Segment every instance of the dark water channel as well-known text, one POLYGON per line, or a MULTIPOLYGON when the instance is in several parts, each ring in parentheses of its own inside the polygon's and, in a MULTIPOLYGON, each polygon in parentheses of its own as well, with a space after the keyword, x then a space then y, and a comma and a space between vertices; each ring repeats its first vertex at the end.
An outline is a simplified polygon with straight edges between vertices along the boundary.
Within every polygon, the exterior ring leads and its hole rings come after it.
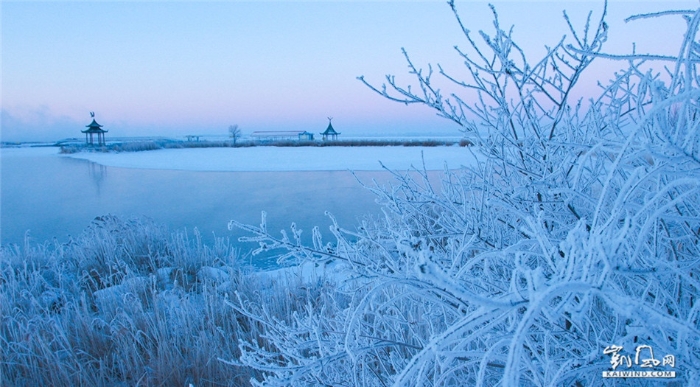
MULTIPOLYGON (((328 228, 330 221, 323 213, 330 210, 344 227, 353 229, 360 217, 366 214, 378 214, 380 210, 373 194, 361 186, 349 171, 281 172, 207 172, 136 169, 108 167, 87 161, 60 156, 55 148, 45 149, 2 149, 1 172, 0 230, 2 244, 16 243, 22 244, 27 234, 35 243, 56 239, 60 242, 67 241, 71 235, 79 235, 96 216, 111 214, 124 217, 144 216, 166 225, 172 230, 186 229, 191 233, 195 226, 208 244, 215 237, 229 237, 233 241, 245 233, 239 230, 232 232, 227 229, 228 222, 233 219, 249 224, 259 225, 261 210, 268 212, 268 230, 276 232, 283 228, 289 229, 292 220, 304 230, 303 234, 309 242, 312 227, 318 224, 326 240, 331 240, 328 228)), ((373 179, 389 181, 387 172, 357 172, 358 178, 369 183, 373 179)), ((254 246, 250 244, 241 244, 242 251, 248 251, 254 246)))

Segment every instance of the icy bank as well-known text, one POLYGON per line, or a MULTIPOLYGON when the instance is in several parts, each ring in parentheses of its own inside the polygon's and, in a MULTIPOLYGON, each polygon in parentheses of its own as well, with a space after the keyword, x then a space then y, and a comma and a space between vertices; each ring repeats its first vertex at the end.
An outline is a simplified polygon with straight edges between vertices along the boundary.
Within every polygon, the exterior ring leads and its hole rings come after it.
POLYGON ((151 151, 115 153, 83 152, 65 156, 89 160, 107 166, 131 168, 206 171, 319 171, 346 170, 369 171, 382 169, 380 162, 392 170, 405 170, 414 166, 422 169, 424 159, 426 170, 442 170, 446 164, 451 168, 472 164, 474 158, 468 148, 455 146, 417 147, 287 147, 260 146, 245 148, 216 148, 168 149, 151 151))

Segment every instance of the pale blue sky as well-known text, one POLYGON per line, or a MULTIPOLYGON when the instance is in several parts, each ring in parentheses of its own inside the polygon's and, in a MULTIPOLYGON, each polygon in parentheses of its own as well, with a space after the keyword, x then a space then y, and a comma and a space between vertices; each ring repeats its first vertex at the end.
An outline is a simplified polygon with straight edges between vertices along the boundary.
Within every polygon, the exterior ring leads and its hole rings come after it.
MULTIPOLYGON (((400 49, 405 46, 418 66, 440 63, 457 75, 463 70, 452 46, 466 46, 449 7, 442 1, 189 2, 158 1, 70 2, 3 1, 1 5, 2 29, 2 140, 52 140, 81 136, 79 131, 90 121, 89 112, 95 110, 97 120, 109 130, 109 136, 209 134, 226 134, 227 126, 237 123, 245 134, 257 130, 297 130, 322 131, 327 124, 326 116, 333 116, 335 129, 346 134, 412 135, 419 134, 458 135, 457 126, 439 118, 427 108, 392 103, 371 92, 355 78, 360 75, 378 86, 386 74, 395 74, 399 80, 410 81, 400 49)), ((639 51, 674 54, 678 51, 685 24, 679 16, 624 24, 623 19, 631 14, 669 9, 694 9, 698 1, 610 1, 609 10, 610 39, 606 52, 629 53, 634 40, 639 51)), ((561 11, 565 8, 580 27, 589 9, 599 15, 603 1, 493 1, 504 25, 515 24, 515 37, 534 59, 567 32, 561 11)), ((471 29, 490 31, 491 18, 486 1, 456 1, 462 17, 471 29)), ((581 96, 593 96, 595 79, 608 80, 613 70, 624 64, 604 62, 593 68, 578 91, 581 96)))

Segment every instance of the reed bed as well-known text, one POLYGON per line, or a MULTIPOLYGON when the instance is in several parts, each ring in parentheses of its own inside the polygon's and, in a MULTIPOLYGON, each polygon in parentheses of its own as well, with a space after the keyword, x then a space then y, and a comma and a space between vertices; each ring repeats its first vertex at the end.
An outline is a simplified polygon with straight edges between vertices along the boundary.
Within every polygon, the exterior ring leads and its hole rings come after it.
POLYGON ((210 246, 204 244, 198 232, 170 232, 164 227, 143 219, 124 220, 113 216, 104 216, 94 220, 84 233, 65 244, 52 243, 3 246, 0 255, 0 386, 52 385, 57 386, 147 386, 154 385, 187 386, 246 386, 253 373, 250 369, 231 365, 219 360, 234 361, 241 355, 238 346, 240 337, 259 338, 260 328, 243 321, 227 303, 238 291, 259 299, 276 300, 271 311, 276 315, 291 315, 302 303, 308 288, 280 284, 259 274, 251 274, 236 263, 239 254, 227 239, 219 238, 210 246))

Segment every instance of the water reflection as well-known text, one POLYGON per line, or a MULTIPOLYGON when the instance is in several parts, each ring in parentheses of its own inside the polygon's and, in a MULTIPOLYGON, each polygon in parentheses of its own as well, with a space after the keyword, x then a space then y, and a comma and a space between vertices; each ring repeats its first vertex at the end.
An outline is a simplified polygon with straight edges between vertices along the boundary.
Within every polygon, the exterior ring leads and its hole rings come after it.
POLYGON ((96 194, 100 197, 102 184, 106 174, 107 168, 103 165, 93 162, 88 162, 87 164, 88 170, 88 174, 94 183, 96 190, 96 194))

